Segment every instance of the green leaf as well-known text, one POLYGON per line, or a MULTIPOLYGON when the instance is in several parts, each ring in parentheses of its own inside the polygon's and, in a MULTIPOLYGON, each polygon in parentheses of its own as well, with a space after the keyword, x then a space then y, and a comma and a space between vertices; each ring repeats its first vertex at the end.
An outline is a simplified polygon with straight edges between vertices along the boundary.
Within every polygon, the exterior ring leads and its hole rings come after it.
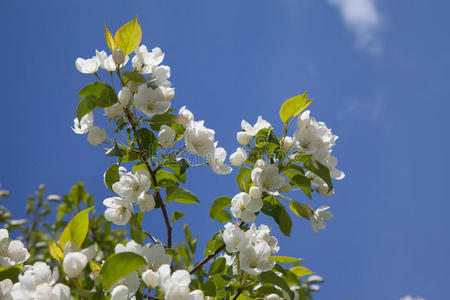
POLYGON ((290 269, 291 273, 292 271, 296 276, 301 277, 313 274, 315 273, 313 272, 307 268, 299 265, 296 266, 294 266, 290 269))
POLYGON ((94 208, 90 206, 90 208, 83 210, 73 217, 71 221, 67 224, 60 237, 59 241, 59 245, 64 249, 67 242, 76 242, 77 246, 81 248, 86 236, 88 232, 89 224, 89 212, 94 208))
POLYGON ((229 197, 223 196, 215 199, 212 204, 209 211, 209 216, 210 214, 211 219, 215 219, 222 223, 227 222, 231 220, 231 216, 228 211, 225 210, 225 208, 231 205, 231 198, 229 197))
POLYGON ((270 258, 275 261, 279 263, 291 263, 301 261, 302 259, 290 257, 284 256, 271 256, 268 258, 270 258))
POLYGON ((185 203, 198 203, 200 202, 194 194, 190 191, 184 188, 178 187, 167 187, 166 190, 167 198, 166 196, 166 201, 169 202, 176 201, 174 202, 185 203))
POLYGON ((281 212, 279 218, 279 225, 280 229, 285 236, 290 236, 292 227, 292 221, 289 214, 287 212, 283 205, 281 208, 281 212))
POLYGON ((325 182, 328 186, 330 192, 333 188, 333 186, 331 178, 329 169, 327 167, 320 163, 316 161, 308 160, 304 165, 305 168, 318 176, 325 181, 325 182), (318 167, 315 166, 316 163, 318 167))
POLYGON ((212 263, 209 270, 209 275, 212 275, 221 273, 225 270, 226 264, 226 259, 223 257, 221 257, 212 262, 212 263))
POLYGON ((174 213, 173 211, 172 218, 172 222, 174 223, 180 219, 184 216, 184 213, 180 211, 175 211, 174 213))
POLYGON ((146 82, 146 78, 141 74, 137 72, 128 71, 126 72, 125 72, 123 76, 126 84, 131 81, 138 83, 144 83, 146 82))
POLYGON ((130 252, 122 252, 111 256, 105 261, 99 273, 99 277, 103 287, 106 291, 108 289, 119 280, 125 277, 133 272, 138 270, 143 266, 147 265, 146 261, 141 255, 130 252))
POLYGON ((105 24, 105 31, 104 29, 105 40, 108 47, 111 51, 114 51, 116 48, 116 44, 114 38, 112 34, 105 24))
POLYGON ((158 170, 156 173, 156 178, 158 186, 161 187, 173 186, 177 186, 178 182, 180 181, 178 177, 172 173, 168 171, 164 170, 158 170))
POLYGON ((211 279, 207 280, 202 286, 202 291, 203 291, 205 296, 215 297, 216 295, 216 286, 215 282, 211 279))
POLYGON ((142 245, 146 237, 146 234, 142 232, 142 223, 144 214, 143 212, 139 212, 137 213, 132 215, 129 222, 130 230, 130 234, 132 238, 135 242, 142 245))
POLYGON ((305 205, 295 201, 292 201, 289 206, 292 212, 301 217, 305 218, 309 220, 312 215, 314 214, 314 210, 308 205, 305 205))
POLYGON ((167 113, 162 114, 153 116, 151 120, 150 119, 149 124, 152 130, 159 131, 161 126, 162 125, 166 125, 170 127, 174 122, 175 118, 175 116, 167 112, 167 113))
POLYGON ((4 269, 0 271, 0 281, 7 279, 10 279, 13 283, 18 281, 18 277, 20 273, 20 268, 16 266, 12 266, 4 269))
POLYGON ((106 151, 105 154, 105 156, 110 157, 121 157, 125 155, 126 154, 124 150, 123 150, 118 146, 117 142, 114 142, 114 146, 106 151))
POLYGON ((292 221, 289 215, 284 207, 275 197, 271 196, 272 197, 265 197, 263 200, 263 207, 261 211, 265 214, 272 217, 276 222, 279 225, 280 229, 284 235, 289 236, 291 232, 292 226, 292 221))
POLYGON ((118 98, 117 95, 112 87, 104 83, 104 87, 100 95, 96 99, 96 105, 103 108, 108 107, 118 102, 118 98))
POLYGON ((309 199, 313 198, 311 196, 311 178, 308 177, 301 174, 297 174, 291 178, 290 185, 300 187, 302 190, 308 197, 309 199))
POLYGON ((63 250, 57 242, 53 240, 50 240, 49 243, 49 253, 51 256, 52 257, 60 262, 64 259, 64 254, 63 250))
POLYGON ((293 97, 285 101, 282 105, 279 112, 280 117, 283 123, 285 123, 292 117, 296 118, 295 117, 299 115, 303 110, 309 106, 312 101, 313 100, 308 100, 307 94, 306 92, 303 94, 301 94, 293 97))
POLYGON ((254 138, 255 143, 255 147, 261 148, 267 144, 269 140, 269 134, 271 131, 271 129, 269 128, 263 128, 258 131, 254 138))
POLYGON ((140 26, 137 20, 137 15, 133 20, 128 22, 120 27, 117 31, 115 35, 115 40, 118 48, 120 49, 127 55, 134 51, 139 45, 142 37, 142 31, 140 26))
POLYGON ((83 98, 87 97, 88 96, 100 97, 104 88, 105 88, 106 84, 102 82, 93 82, 95 83, 90 83, 86 85, 79 91, 78 96, 78 97, 83 98))
POLYGON ((105 185, 112 191, 112 185, 120 180, 119 170, 119 166, 121 166, 117 163, 110 166, 105 173, 104 180, 105 185))
POLYGON ((81 100, 80 101, 77 106, 76 110, 76 114, 79 121, 82 117, 95 109, 97 106, 95 103, 95 98, 92 96, 87 96, 87 97, 81 100))
POLYGON ((204 255, 207 256, 213 253, 218 249, 224 245, 224 244, 221 233, 220 232, 216 232, 211 238, 208 242, 205 248, 204 255))
POLYGON ((259 275, 260 280, 267 283, 276 285, 277 286, 284 290, 290 297, 292 300, 294 297, 294 295, 293 291, 289 288, 288 284, 281 278, 271 271, 267 271, 269 272, 264 272, 259 275))
MULTIPOLYGON (((252 170, 252 169, 245 167, 241 167, 238 172, 238 173, 236 177, 237 183, 241 191, 247 191, 249 188, 249 184, 246 184, 247 178, 251 174, 252 170)), ((251 178, 250 179, 251 181, 251 178)))
POLYGON ((135 136, 140 142, 143 151, 147 158, 151 158, 154 154, 155 155, 156 151, 159 146, 158 140, 157 139, 153 133, 153 132, 146 128, 141 128, 135 131, 135 136))

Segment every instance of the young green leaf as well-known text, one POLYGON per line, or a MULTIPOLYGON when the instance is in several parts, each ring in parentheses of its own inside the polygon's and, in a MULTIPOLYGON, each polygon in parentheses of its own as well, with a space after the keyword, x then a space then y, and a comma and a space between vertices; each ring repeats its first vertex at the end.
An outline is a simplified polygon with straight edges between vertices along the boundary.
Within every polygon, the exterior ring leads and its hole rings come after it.
POLYGON ((142 38, 142 31, 140 26, 137 20, 137 15, 133 20, 128 22, 120 27, 117 31, 115 35, 115 40, 118 48, 122 50, 126 55, 130 54, 133 51, 138 47, 142 38))
POLYGON ((270 258, 275 261, 279 263, 291 263, 301 261, 302 259, 290 257, 284 256, 271 256, 268 258, 270 258))
POLYGON ((172 222, 174 223, 180 219, 184 216, 184 213, 180 211, 175 211, 174 213, 173 211, 172 218, 172 222))
POLYGON ((294 299, 294 294, 287 284, 281 277, 277 276, 274 272, 270 271, 266 272, 264 272, 259 275, 260 280, 267 283, 276 285, 277 286, 285 291, 289 295, 291 299, 294 299))
POLYGON ((225 208, 231 205, 231 198, 229 197, 223 196, 215 199, 212 204, 209 211, 209 216, 210 214, 211 219, 215 219, 222 223, 227 222, 231 220, 231 216, 228 211, 225 210, 225 208))
POLYGON ((67 242, 76 242, 77 246, 81 248, 87 234, 89 226, 89 212, 94 208, 92 207, 83 210, 73 217, 71 221, 67 224, 60 237, 59 241, 59 245, 64 248, 67 242))
POLYGON ((333 184, 331 178, 329 169, 324 165, 314 160, 314 164, 311 160, 308 160, 304 165, 305 168, 318 176, 325 181, 325 182, 328 186, 330 192, 333 188, 333 184), (317 165, 318 167, 314 166, 317 165))
POLYGON ((139 269, 147 264, 145 259, 141 255, 130 252, 122 252, 111 256, 105 261, 99 273, 99 277, 103 287, 105 290, 109 289, 112 285, 122 278, 139 269))
POLYGON ((196 196, 190 191, 184 188, 178 187, 167 187, 166 190, 167 198, 166 196, 166 201, 169 202, 176 201, 174 202, 185 203, 198 203, 200 202, 196 196))
POLYGON ((104 182, 107 187, 112 191, 112 185, 120 180, 119 169, 119 164, 117 163, 110 166, 105 173, 104 178, 104 182))
POLYGON ((146 237, 146 235, 142 230, 142 223, 144 214, 143 212, 139 212, 134 214, 133 214, 129 222, 130 230, 130 234, 132 238, 136 243, 141 244, 143 243, 146 237))
POLYGON ((309 220, 312 215, 314 214, 314 210, 309 205, 305 205, 295 201, 292 201, 289 206, 292 212, 301 217, 305 218, 309 220))
POLYGON ((290 271, 294 273, 296 276, 301 277, 313 274, 315 273, 313 272, 307 268, 299 265, 298 265, 291 268, 290 271))
POLYGON ((16 266, 12 266, 1 270, 0 273, 0 281, 7 279, 9 279, 13 282, 17 282, 18 281, 18 277, 20 273, 20 268, 16 266))
POLYGON ((211 266, 209 270, 209 275, 212 275, 221 273, 225 270, 226 264, 226 259, 223 257, 219 257, 219 258, 212 262, 211 266))
POLYGON ((302 111, 308 107, 312 101, 313 100, 308 100, 306 92, 303 94, 301 94, 293 97, 285 101, 282 105, 279 112, 280 117, 284 124, 285 123, 292 117, 295 117, 299 115, 302 111))
POLYGON ((245 167, 241 167, 238 172, 237 176, 236 177, 237 183, 241 191, 247 191, 249 188, 246 183, 247 178, 251 173, 252 170, 249 168, 245 167))
POLYGON ((105 24, 105 31, 104 29, 105 40, 108 47, 111 51, 111 52, 115 50, 116 48, 116 43, 112 34, 105 24))

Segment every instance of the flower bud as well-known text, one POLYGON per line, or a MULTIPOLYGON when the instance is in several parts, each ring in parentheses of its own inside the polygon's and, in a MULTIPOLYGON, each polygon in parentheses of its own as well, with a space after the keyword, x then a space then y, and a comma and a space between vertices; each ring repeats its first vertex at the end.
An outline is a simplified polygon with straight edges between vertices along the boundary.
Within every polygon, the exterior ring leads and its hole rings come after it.
POLYGON ((107 136, 105 130, 100 128, 96 126, 92 126, 89 131, 88 136, 87 138, 89 143, 90 143, 94 146, 98 146, 104 142, 107 136))
POLYGON ((163 125, 160 127, 160 131, 158 135, 158 140, 162 147, 167 148, 171 145, 174 140, 175 136, 176 135, 174 130, 168 126, 167 125, 163 125))
POLYGON ((113 60, 116 65, 122 65, 125 61, 125 55, 123 51, 119 49, 115 49, 117 50, 112 51, 112 56, 113 60))
POLYGON ((291 189, 291 187, 289 183, 285 182, 284 182, 282 186, 281 186, 279 191, 283 193, 288 193, 291 189))
POLYGON ((252 137, 253 136, 244 131, 242 131, 237 133, 237 140, 239 143, 240 144, 245 146, 250 144, 252 137))
POLYGON ((74 278, 80 275, 85 266, 87 265, 88 261, 86 255, 80 252, 71 252, 67 254, 66 254, 63 261, 63 267, 64 271, 69 277, 70 278, 74 278))
POLYGON ((184 107, 180 108, 178 115, 175 119, 175 123, 182 125, 186 125, 194 121, 194 116, 191 111, 186 108, 186 106, 182 106, 184 107))
POLYGON ((263 196, 262 195, 261 189, 255 186, 252 186, 249 191, 249 194, 252 199, 259 199, 263 196))
POLYGON ((124 106, 127 106, 129 103, 132 96, 132 92, 131 92, 130 88, 126 87, 124 87, 120 90, 122 91, 119 91, 118 96, 119 103, 124 106))
POLYGON ((315 190, 318 192, 318 193, 324 196, 331 196, 335 193, 333 188, 330 192, 329 189, 328 185, 324 184, 320 186, 315 190))
POLYGON ((112 120, 116 119, 120 117, 124 111, 122 106, 118 103, 114 104, 114 105, 104 108, 105 113, 108 118, 112 120))
POLYGON ((130 81, 129 83, 129 87, 132 93, 134 93, 134 94, 138 92, 138 90, 139 84, 133 81, 130 81))
POLYGON ((229 159, 230 163, 234 166, 240 166, 247 160, 248 156, 245 150, 241 147, 240 147, 236 149, 236 151, 232 154, 230 155, 229 159))
POLYGON ((157 286, 158 286, 159 276, 159 274, 151 270, 147 270, 142 274, 142 278, 144 282, 149 288, 153 288, 157 286))
POLYGON ((292 137, 287 136, 282 140, 281 145, 281 150, 286 153, 290 152, 292 150, 293 146, 293 141, 292 137))

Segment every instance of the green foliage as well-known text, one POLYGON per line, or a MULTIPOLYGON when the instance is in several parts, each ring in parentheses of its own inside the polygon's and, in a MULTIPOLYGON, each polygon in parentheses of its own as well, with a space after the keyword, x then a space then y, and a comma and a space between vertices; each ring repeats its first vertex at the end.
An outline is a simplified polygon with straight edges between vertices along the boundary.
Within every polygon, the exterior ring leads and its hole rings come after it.
POLYGON ((104 180, 105 185, 112 191, 112 185, 117 182, 118 182, 120 178, 119 171, 119 164, 112 164, 107 170, 105 173, 104 180))
POLYGON ((112 255, 105 261, 99 273, 99 277, 103 287, 105 290, 109 289, 112 285, 122 278, 137 270, 146 265, 145 259, 140 255, 136 254, 132 252, 125 252, 112 255))
POLYGON ((282 263, 291 263, 300 261, 302 259, 297 258, 282 256, 270 256, 271 259, 277 262, 282 263))
POLYGON ((142 223, 144 215, 144 213, 143 212, 139 212, 137 213, 132 215, 132 216, 129 222, 130 230, 130 235, 131 237, 136 243, 141 244, 143 243, 147 235, 143 232, 142 227, 142 223))
POLYGON ((184 216, 184 213, 180 211, 175 211, 174 213, 173 211, 172 218, 172 222, 174 223, 180 219, 184 216))
POLYGON ((140 128, 135 131, 135 135, 136 139, 138 139, 140 146, 141 150, 143 151, 147 158, 150 158, 155 155, 156 151, 159 147, 159 144, 157 139, 153 133, 153 132, 146 128, 140 128))
POLYGON ((295 117, 297 116, 305 109, 311 104, 312 100, 308 100, 308 98, 306 92, 303 94, 301 94, 293 97, 285 101, 282 105, 279 112, 280 117, 283 123, 286 123, 291 117, 295 117))
POLYGON ((287 283, 281 278, 271 271, 267 271, 269 272, 264 272, 259 275, 260 281, 268 283, 273 284, 279 287, 285 291, 290 297, 292 299, 294 299, 294 294, 287 283))
POLYGON ((231 220, 231 216, 229 212, 225 210, 225 208, 231 205, 231 198, 229 197, 223 196, 215 199, 212 204, 209 211, 209 216, 210 214, 211 219, 215 219, 220 222, 222 223, 227 222, 231 220))
POLYGON ((245 167, 241 167, 238 172, 237 176, 236 177, 237 183, 239 187, 240 190, 244 192, 249 190, 249 183, 251 183, 251 178, 250 176, 252 169, 245 167), (248 184, 247 181, 250 181, 248 184))
POLYGON ((117 48, 122 50, 126 55, 130 54, 133 51, 138 47, 142 38, 142 31, 140 26, 137 20, 137 15, 133 20, 128 22, 120 27, 115 34, 114 40, 115 40, 117 48))
POLYGON ((178 187, 167 187, 166 189, 167 199, 166 197, 166 202, 171 202, 173 201, 181 203, 198 203, 200 202, 196 196, 190 191, 184 188, 178 187))
POLYGON ((279 226, 282 233, 287 236, 290 236, 291 231, 292 227, 292 221, 284 206, 280 203, 276 197, 271 196, 263 199, 263 207, 261 211, 265 214, 272 217, 276 222, 279 226))
POLYGON ((108 107, 118 102, 118 99, 116 93, 112 87, 102 82, 94 82, 96 83, 91 83, 82 88, 77 96, 83 98, 79 103, 76 110, 77 118, 80 120, 85 115, 99 106, 103 108, 108 107))
POLYGON ((63 231, 59 239, 59 244, 63 249, 67 242, 74 242, 81 248, 84 241, 88 232, 89 224, 89 212, 94 208, 92 207, 80 212, 76 215, 74 217, 67 225, 63 231))

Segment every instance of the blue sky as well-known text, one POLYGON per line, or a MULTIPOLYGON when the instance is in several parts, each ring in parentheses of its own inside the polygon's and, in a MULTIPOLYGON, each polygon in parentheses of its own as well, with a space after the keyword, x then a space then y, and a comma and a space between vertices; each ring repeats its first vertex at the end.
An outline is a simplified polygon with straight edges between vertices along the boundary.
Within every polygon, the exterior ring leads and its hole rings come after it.
MULTIPOLYGON (((278 110, 283 100, 307 90, 315 100, 311 107, 312 115, 328 124, 340 138, 334 152, 347 176, 344 180, 336 183, 336 194, 331 198, 314 198, 310 204, 314 207, 330 205, 335 216, 325 231, 314 233, 304 219, 296 219, 291 239, 283 237, 275 227, 274 232, 279 237, 282 255, 303 257, 305 265, 326 278, 316 300, 345 299, 359 300, 398 299, 407 294, 420 295, 430 300, 447 298, 450 275, 449 200, 448 116, 450 91, 450 68, 449 3, 445 1, 331 0, 163 1, 1 1, 0 14, 2 71, 0 76, 2 92, 0 183, 13 194, 7 205, 17 216, 21 217, 26 197, 41 183, 45 183, 50 193, 65 194, 75 181, 85 181, 88 190, 96 195, 97 212, 103 211, 101 201, 112 194, 104 187, 102 176, 109 163, 101 150, 90 145, 83 136, 77 136, 70 130, 77 102, 76 92, 93 78, 76 72, 74 62, 77 57, 91 57, 96 49, 104 49, 103 24, 107 24, 113 31, 137 14, 143 30, 143 43, 151 47, 160 46, 166 54, 165 63, 172 68, 172 81, 177 91, 171 105, 178 108, 186 104, 206 126, 215 129, 217 141, 230 152, 237 146, 235 135, 243 118, 253 123, 260 114, 277 128, 281 127, 278 110)), ((214 176, 208 167, 189 169, 191 180, 187 186, 201 199, 201 205, 187 207, 184 219, 201 238, 202 245, 221 225, 208 219, 207 214, 211 200, 220 195, 233 195, 238 192, 234 176, 214 176)), ((153 211, 146 219, 145 226, 161 236, 165 234, 160 211, 153 211)), ((181 240, 181 223, 175 226, 175 238, 181 240)), ((99 112, 95 122, 103 125, 99 112)), ((263 218, 259 220, 274 225, 271 220, 263 218)), ((299 193, 298 200, 308 201, 299 193)))

